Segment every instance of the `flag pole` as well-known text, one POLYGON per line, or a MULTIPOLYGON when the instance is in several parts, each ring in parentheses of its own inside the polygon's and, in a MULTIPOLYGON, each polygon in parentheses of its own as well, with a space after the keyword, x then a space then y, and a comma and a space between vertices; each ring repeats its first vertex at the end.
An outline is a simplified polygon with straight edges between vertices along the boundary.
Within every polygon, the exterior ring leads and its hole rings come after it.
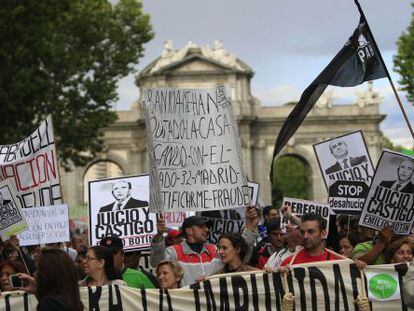
POLYGON ((366 23, 368 32, 372 39, 372 43, 373 43, 375 48, 378 53, 379 58, 386 73, 388 79, 398 103, 410 132, 413 139, 414 141, 414 132, 409 121, 407 114, 404 108, 401 100, 398 94, 392 79, 384 61, 377 44, 372 33, 367 20, 358 0, 354 0, 355 3, 361 15, 364 19, 365 23, 366 23))

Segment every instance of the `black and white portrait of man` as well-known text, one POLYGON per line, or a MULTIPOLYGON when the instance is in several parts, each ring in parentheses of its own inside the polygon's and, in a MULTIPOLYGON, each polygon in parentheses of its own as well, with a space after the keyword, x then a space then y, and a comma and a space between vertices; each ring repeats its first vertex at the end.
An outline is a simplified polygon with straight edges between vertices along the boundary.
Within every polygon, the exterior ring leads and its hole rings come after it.
POLYGON ((325 170, 326 174, 330 174, 356 166, 363 163, 367 162, 367 158, 365 155, 357 156, 352 156, 349 154, 349 150, 345 140, 341 139, 332 140, 329 144, 329 148, 332 155, 336 160, 336 162, 325 170))
POLYGON ((406 159, 401 161, 397 169, 397 174, 398 180, 381 181, 380 186, 388 188, 397 191, 407 193, 414 193, 414 185, 412 181, 414 170, 414 162, 410 160, 406 159))
POLYGON ((317 157, 318 161, 327 189, 329 189, 332 185, 338 181, 359 182, 364 182, 370 187, 374 173, 374 170, 368 151, 363 135, 361 131, 354 132, 331 138, 313 145, 314 150, 317 157))
POLYGON ((131 182, 123 180, 119 180, 114 183, 112 187, 112 194, 115 200, 115 201, 111 203, 100 208, 99 212, 107 212, 121 210, 134 208, 141 207, 147 207, 149 202, 136 199, 131 196, 132 186, 131 182))
POLYGON ((124 240, 124 250, 135 250, 148 248, 151 244, 150 240, 156 232, 156 213, 149 213, 150 188, 149 175, 135 175, 133 176, 125 176, 93 180, 88 182, 89 190, 88 210, 89 216, 89 237, 91 245, 98 245, 103 238, 107 236, 116 236, 124 240))

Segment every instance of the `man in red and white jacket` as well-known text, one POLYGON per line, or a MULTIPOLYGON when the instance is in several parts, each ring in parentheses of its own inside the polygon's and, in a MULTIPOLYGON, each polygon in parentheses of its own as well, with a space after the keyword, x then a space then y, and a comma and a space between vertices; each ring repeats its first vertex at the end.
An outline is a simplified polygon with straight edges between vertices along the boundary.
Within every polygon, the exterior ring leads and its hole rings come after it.
MULTIPOLYGON (((158 232, 154 237, 152 242, 150 262, 152 266, 156 267, 160 262, 165 260, 178 262, 184 271, 183 278, 181 282, 181 286, 189 285, 219 271, 222 267, 217 248, 214 244, 207 243, 209 230, 205 219, 197 216, 192 216, 185 219, 181 228, 183 234, 185 238, 181 244, 166 247, 163 235, 167 228, 163 217, 158 218, 157 226, 158 232)), ((252 246, 258 235, 257 228, 258 219, 254 207, 248 207, 246 211, 246 225, 242 235, 248 244, 252 246)))

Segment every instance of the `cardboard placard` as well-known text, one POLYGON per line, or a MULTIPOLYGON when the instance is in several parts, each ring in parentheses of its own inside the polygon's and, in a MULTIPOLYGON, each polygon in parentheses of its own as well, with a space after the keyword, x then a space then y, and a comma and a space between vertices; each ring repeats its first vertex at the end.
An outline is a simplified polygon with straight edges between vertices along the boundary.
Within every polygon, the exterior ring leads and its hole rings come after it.
POLYGON ((90 226, 89 235, 91 245, 98 245, 100 240, 107 236, 117 236, 123 240, 125 251, 131 250, 147 249, 150 247, 152 238, 156 233, 156 214, 150 212, 148 207, 149 203, 149 175, 136 175, 90 181, 89 184, 89 222, 90 226))
POLYGON ((13 197, 11 187, 9 182, 10 181, 6 180, 0 183, 0 235, 3 241, 9 239, 11 235, 16 235, 26 230, 28 226, 20 207, 16 202, 15 198, 13 197))
POLYGON ((374 174, 374 169, 361 131, 357 131, 352 133, 347 134, 313 145, 325 184, 329 192, 329 197, 328 201, 332 211, 338 214, 342 214, 355 215, 361 212, 366 196, 374 174))
POLYGON ((68 205, 64 204, 59 205, 45 206, 39 207, 27 208, 22 210, 24 216, 28 224, 28 229, 18 235, 21 246, 26 246, 70 241, 68 205))
POLYGON ((396 234, 409 234, 414 222, 414 185, 413 181, 414 167, 414 158, 400 153, 384 150, 381 155, 369 192, 364 205, 359 224, 363 226, 369 227, 380 231, 384 226, 388 225, 392 226, 396 234))
POLYGON ((142 106, 145 116, 149 139, 151 174, 151 194, 150 207, 151 211, 177 212, 200 211, 227 209, 243 206, 248 203, 247 183, 241 159, 241 151, 238 130, 227 89, 221 86, 213 89, 144 89, 142 106))

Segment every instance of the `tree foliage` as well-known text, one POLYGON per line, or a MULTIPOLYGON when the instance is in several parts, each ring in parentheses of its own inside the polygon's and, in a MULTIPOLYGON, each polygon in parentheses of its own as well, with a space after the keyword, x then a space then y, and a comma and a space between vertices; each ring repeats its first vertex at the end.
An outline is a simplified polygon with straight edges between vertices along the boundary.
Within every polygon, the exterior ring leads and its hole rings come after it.
POLYGON ((387 137, 383 135, 382 138, 382 147, 385 149, 387 149, 398 152, 402 152, 404 149, 404 147, 400 145, 395 144, 387 137))
MULTIPOLYGON (((407 93, 407 98, 410 102, 414 103, 414 14, 413 12, 411 22, 407 29, 400 37, 397 42, 398 49, 398 53, 394 57, 394 63, 395 71, 399 74, 401 78, 399 82, 402 86, 401 89, 407 93)), ((414 8, 414 3, 412 5, 414 8)))
POLYGON ((301 199, 309 199, 309 182, 308 177, 309 173, 305 164, 301 160, 296 157, 290 156, 283 156, 276 160, 274 164, 273 186, 272 191, 273 204, 276 206, 280 206, 284 197, 291 197, 301 199))
POLYGON ((0 7, 0 113, 2 121, 0 125, 0 144, 15 143, 32 132, 47 114, 52 113, 61 162, 66 168, 72 163, 76 165, 83 165, 103 149, 101 129, 116 120, 116 115, 111 109, 112 105, 117 99, 117 81, 132 72, 135 65, 144 52, 143 44, 152 38, 153 34, 148 15, 142 13, 142 6, 140 0, 120 0, 113 6, 109 0, 47 0, 37 1, 3 0, 0 7))

